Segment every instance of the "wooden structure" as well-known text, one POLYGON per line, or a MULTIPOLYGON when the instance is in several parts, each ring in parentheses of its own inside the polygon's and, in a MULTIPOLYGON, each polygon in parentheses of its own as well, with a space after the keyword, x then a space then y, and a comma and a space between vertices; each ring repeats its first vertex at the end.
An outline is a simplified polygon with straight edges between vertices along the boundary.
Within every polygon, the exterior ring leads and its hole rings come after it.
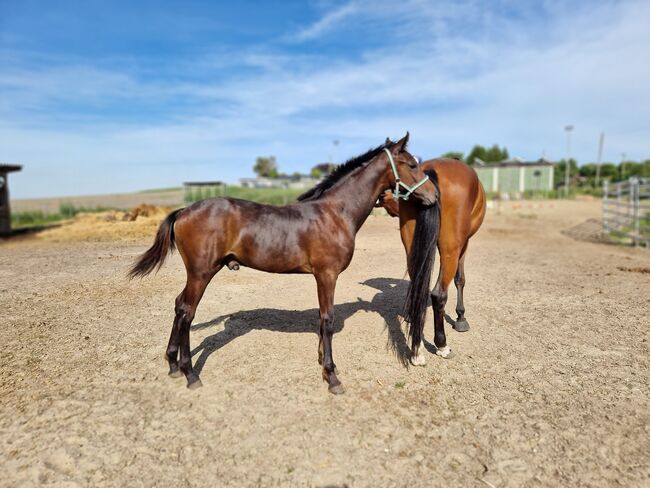
POLYGON ((212 197, 224 196, 226 185, 223 181, 204 181, 200 182, 183 182, 184 192, 184 199, 186 203, 198 201, 212 197))
POLYGON ((10 208, 8 184, 8 173, 22 170, 22 166, 18 165, 6 164, 0 163, 0 235, 9 235, 11 232, 11 221, 10 208))

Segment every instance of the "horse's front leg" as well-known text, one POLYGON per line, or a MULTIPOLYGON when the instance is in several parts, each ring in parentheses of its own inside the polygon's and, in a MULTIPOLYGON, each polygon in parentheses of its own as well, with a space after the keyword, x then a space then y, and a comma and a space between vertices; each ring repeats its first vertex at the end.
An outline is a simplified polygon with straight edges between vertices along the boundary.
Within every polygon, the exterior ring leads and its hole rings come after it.
POLYGON ((334 394, 341 394, 345 392, 345 389, 337 377, 336 372, 336 366, 334 363, 332 353, 332 338, 334 331, 334 323, 333 306, 336 281, 339 274, 331 272, 315 273, 319 301, 320 323, 320 333, 319 356, 322 354, 323 378, 328 384, 328 390, 334 394))

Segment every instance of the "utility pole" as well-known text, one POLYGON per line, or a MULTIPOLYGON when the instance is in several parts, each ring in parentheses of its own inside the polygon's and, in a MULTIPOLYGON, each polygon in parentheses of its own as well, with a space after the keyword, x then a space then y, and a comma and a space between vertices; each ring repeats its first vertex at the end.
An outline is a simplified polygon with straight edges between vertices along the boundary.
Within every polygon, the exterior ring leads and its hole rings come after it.
POLYGON ((569 198, 570 167, 571 147, 571 133, 575 127, 572 125, 565 126, 565 130, 567 133, 567 154, 565 166, 565 198, 569 198))
POLYGON ((597 189, 599 186, 600 173, 601 169, 602 159, 602 154, 604 142, 604 132, 601 132, 599 140, 598 156, 597 161, 596 172, 595 185, 597 189))

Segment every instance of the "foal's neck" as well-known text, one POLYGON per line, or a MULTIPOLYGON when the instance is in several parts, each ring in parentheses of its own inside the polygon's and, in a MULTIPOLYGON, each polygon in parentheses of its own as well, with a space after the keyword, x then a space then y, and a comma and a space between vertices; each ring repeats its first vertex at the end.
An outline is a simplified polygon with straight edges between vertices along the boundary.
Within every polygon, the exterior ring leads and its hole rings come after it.
POLYGON ((382 158, 378 158, 353 174, 327 193, 326 200, 343 218, 347 219, 356 233, 372 211, 376 202, 380 195, 387 187, 385 175, 386 166, 382 158))

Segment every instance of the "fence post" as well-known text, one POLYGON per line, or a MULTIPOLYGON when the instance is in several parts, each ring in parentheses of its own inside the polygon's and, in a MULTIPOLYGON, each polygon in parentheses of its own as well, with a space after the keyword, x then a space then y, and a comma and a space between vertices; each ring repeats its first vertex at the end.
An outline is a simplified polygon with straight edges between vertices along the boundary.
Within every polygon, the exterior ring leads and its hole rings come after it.
POLYGON ((631 198, 633 198, 632 205, 634 229, 633 241, 635 247, 638 246, 640 238, 640 203, 639 180, 636 177, 630 178, 630 190, 631 198))
POLYGON ((603 201, 602 205, 603 215, 603 237, 607 238, 609 233, 608 224, 608 210, 607 203, 608 205, 609 187, 609 181, 604 179, 603 184, 603 201))

